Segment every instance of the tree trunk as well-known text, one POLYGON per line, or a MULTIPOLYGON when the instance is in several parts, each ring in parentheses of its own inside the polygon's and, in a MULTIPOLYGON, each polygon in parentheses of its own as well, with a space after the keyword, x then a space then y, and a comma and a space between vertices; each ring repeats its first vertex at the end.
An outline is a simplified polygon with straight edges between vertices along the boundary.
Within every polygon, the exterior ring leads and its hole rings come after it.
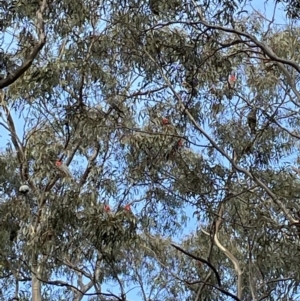
POLYGON ((40 280, 38 280, 39 275, 38 262, 38 256, 35 254, 34 253, 32 260, 32 269, 31 267, 32 273, 31 271, 32 279, 32 301, 42 301, 41 294, 41 284, 40 280))

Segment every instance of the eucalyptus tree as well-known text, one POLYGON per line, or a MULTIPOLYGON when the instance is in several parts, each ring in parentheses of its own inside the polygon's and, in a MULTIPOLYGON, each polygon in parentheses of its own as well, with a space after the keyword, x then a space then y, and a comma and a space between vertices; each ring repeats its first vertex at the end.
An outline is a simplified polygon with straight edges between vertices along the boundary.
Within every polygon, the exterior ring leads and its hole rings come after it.
POLYGON ((109 1, 43 1, 2 1, 1 88, 1 127, 8 135, 9 142, 0 159, 1 171, 1 258, 1 297, 4 301, 13 296, 35 300, 103 300, 133 300, 131 289, 144 300, 259 300, 296 299, 299 292, 298 250, 299 246, 298 162, 299 116, 299 27, 293 22, 281 25, 240 1, 109 1), (193 212, 198 222, 189 232, 187 225, 188 218, 193 212), (19 193, 22 185, 29 186, 29 193, 19 193))

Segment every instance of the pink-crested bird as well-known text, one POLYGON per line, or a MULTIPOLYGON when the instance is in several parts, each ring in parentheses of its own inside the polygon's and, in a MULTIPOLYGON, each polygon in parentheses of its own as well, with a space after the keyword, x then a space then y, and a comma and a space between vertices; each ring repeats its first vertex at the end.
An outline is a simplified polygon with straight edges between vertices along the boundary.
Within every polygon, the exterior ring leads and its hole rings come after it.
POLYGON ((108 212, 112 211, 111 210, 109 205, 104 205, 104 211, 108 212))
POLYGON ((163 125, 167 125, 171 123, 170 122, 168 118, 164 117, 163 119, 162 117, 162 123, 163 125))
POLYGON ((72 178, 72 175, 67 165, 62 162, 59 160, 58 159, 55 163, 55 166, 66 176, 72 178))
POLYGON ((128 204, 124 206, 124 209, 127 211, 131 212, 131 208, 130 204, 128 204))
POLYGON ((228 83, 230 88, 234 88, 237 78, 236 74, 230 74, 228 77, 228 83))

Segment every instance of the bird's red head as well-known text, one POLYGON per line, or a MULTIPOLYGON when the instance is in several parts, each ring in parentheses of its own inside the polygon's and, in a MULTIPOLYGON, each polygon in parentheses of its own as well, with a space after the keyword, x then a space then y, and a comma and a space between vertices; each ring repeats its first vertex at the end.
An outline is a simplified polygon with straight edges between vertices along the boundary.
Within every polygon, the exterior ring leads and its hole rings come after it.
POLYGON ((104 211, 109 212, 111 210, 109 205, 105 205, 104 207, 104 211))
POLYGON ((164 125, 168 125, 170 123, 168 118, 162 118, 162 124, 164 125))
POLYGON ((177 143, 178 146, 181 147, 185 144, 184 143, 183 139, 180 139, 177 143))
POLYGON ((235 74, 231 74, 230 76, 229 74, 229 81, 231 82, 235 82, 236 80, 236 75, 235 74))
POLYGON ((55 162, 55 164, 57 167, 61 167, 62 166, 62 162, 58 160, 55 162))
POLYGON ((124 209, 127 211, 131 211, 131 209, 130 204, 128 204, 124 206, 124 209))

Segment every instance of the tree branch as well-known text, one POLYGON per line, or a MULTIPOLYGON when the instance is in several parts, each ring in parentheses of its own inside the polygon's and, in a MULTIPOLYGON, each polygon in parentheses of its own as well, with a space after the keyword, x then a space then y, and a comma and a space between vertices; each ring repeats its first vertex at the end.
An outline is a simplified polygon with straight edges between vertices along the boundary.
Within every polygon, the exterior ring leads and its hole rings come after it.
POLYGON ((205 264, 209 266, 213 271, 217 279, 218 285, 221 286, 221 282, 220 277, 216 269, 211 263, 204 259, 194 255, 186 251, 179 246, 172 243, 171 242, 171 246, 172 246, 181 252, 188 256, 205 264))
POLYGON ((38 31, 38 35, 39 39, 37 43, 34 47, 31 53, 22 65, 15 70, 14 72, 10 72, 7 77, 1 80, 0 81, 0 89, 2 89, 10 85, 16 81, 20 76, 26 72, 32 64, 34 60, 45 44, 46 42, 46 37, 44 27, 43 14, 45 10, 47 4, 46 0, 43 0, 39 9, 37 10, 36 15, 36 24, 38 31))
POLYGON ((263 189, 264 189, 271 198, 276 205, 284 212, 291 224, 299 223, 299 221, 294 219, 285 206, 277 197, 267 185, 259 179, 257 178, 248 170, 239 166, 214 140, 196 121, 189 111, 185 106, 182 100, 180 95, 176 92, 171 83, 164 73, 161 67, 149 53, 145 48, 144 51, 154 63, 156 64, 160 71, 162 77, 168 85, 173 94, 177 98, 179 105, 180 110, 181 109, 182 113, 186 114, 190 121, 201 134, 210 142, 212 146, 228 160, 234 168, 236 170, 246 175, 255 182, 263 189))
POLYGON ((238 261, 231 252, 224 247, 220 242, 218 238, 218 234, 220 225, 221 225, 224 207, 224 206, 223 202, 220 206, 219 213, 218 211, 218 216, 215 227, 214 240, 217 246, 232 262, 237 275, 238 280, 237 281, 237 294, 239 299, 243 298, 242 297, 242 273, 239 262, 238 261))

